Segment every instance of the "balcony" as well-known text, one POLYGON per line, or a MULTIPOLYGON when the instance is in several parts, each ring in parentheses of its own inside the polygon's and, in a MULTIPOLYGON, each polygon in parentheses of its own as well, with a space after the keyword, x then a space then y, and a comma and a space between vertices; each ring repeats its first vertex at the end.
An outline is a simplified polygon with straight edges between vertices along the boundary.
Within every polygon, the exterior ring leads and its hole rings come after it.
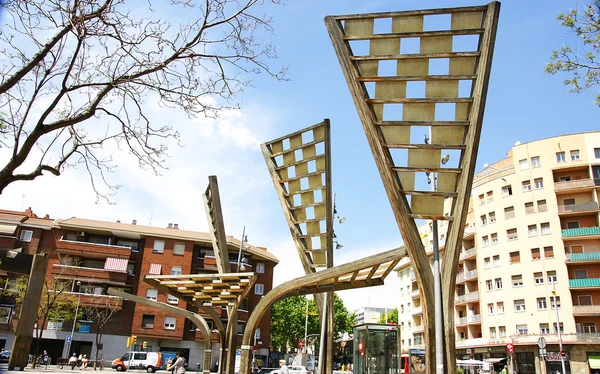
POLYGON ((417 325, 412 327, 411 331, 413 334, 422 333, 424 332, 424 326, 422 325, 417 325))
POLYGON ((598 203, 592 201, 587 203, 581 204, 576 204, 564 205, 558 206, 558 214, 563 216, 574 215, 584 213, 596 213, 599 209, 598 203))
POLYGON ((79 279, 90 279, 106 281, 121 284, 125 284, 127 277, 127 273, 123 273, 111 271, 107 271, 103 269, 95 268, 91 268, 67 265, 54 264, 51 270, 51 274, 63 278, 71 278, 76 277, 79 279))
POLYGON ((589 278, 587 279, 569 279, 569 286, 571 289, 580 288, 600 288, 600 278, 589 278))
POLYGON ((474 315, 460 318, 456 321, 456 326, 466 325, 475 324, 480 324, 481 322, 481 316, 479 313, 478 315, 474 315))
POLYGON ((411 310, 411 315, 419 315, 423 313, 423 308, 421 307, 413 307, 411 310))
POLYGON ((130 246, 115 245, 101 244, 61 239, 57 241, 57 251, 62 254, 66 254, 79 256, 103 258, 113 257, 120 258, 130 258, 131 250, 130 246))
POLYGON ((461 273, 456 276, 456 282, 462 282, 475 278, 477 278, 478 272, 477 274, 477 270, 472 270, 470 271, 461 273))
POLYGON ((470 239, 474 237, 475 233, 475 227, 471 225, 467 226, 469 227, 465 227, 463 237, 463 239, 470 239))
POLYGON ((576 316, 600 316, 600 305, 573 305, 573 315, 576 316))
POLYGON ((476 248, 474 247, 469 249, 461 251, 459 259, 460 261, 471 258, 476 256, 476 248))
POLYGON ((470 339, 457 339, 455 343, 455 347, 458 349, 459 348, 463 348, 476 346, 480 346, 489 344, 489 339, 485 338, 474 338, 470 339))
POLYGON ((109 295, 95 294, 84 293, 68 292, 63 292, 60 297, 70 298, 74 301, 80 297, 80 305, 83 307, 94 307, 103 308, 103 306, 118 310, 122 309, 123 302, 123 298, 109 295))
POLYGON ((479 299, 479 291, 475 291, 464 295, 458 296, 455 299, 455 304, 461 304, 476 301, 480 300, 479 299))
POLYGON ((420 289, 415 289, 417 290, 413 290, 410 294, 410 295, 413 299, 418 298, 420 298, 421 294, 420 296, 420 289))
POLYGON ((593 227, 576 228, 570 229, 562 229, 562 235, 563 239, 567 240, 570 238, 582 239, 593 238, 600 238, 600 227, 595 226, 593 227))
MULTIPOLYGON (((511 336, 511 343, 516 344, 533 344, 537 343, 540 337, 544 337, 548 344, 558 344, 558 336, 555 334, 547 334, 543 335, 537 334, 530 334, 526 335, 517 335, 511 336)), ((578 343, 600 343, 600 333, 570 333, 564 334, 563 332, 562 336, 563 344, 578 343)))
POLYGON ((583 262, 593 263, 596 262, 600 262, 600 251, 598 252, 573 253, 566 254, 566 263, 583 262))
POLYGON ((594 180, 590 178, 586 178, 588 179, 583 179, 567 181, 557 182, 554 183, 554 189, 556 193, 567 193, 577 191, 592 190, 594 187, 594 180))
MULTIPOLYGON (((195 336, 195 340, 198 341, 204 341, 204 337, 200 330, 196 330, 195 336)), ((214 331, 211 331, 211 341, 213 342, 217 342, 219 341, 219 337, 218 332, 214 331)))
POLYGON ((415 281, 416 279, 416 274, 413 272, 411 272, 410 275, 410 279, 411 281, 415 281))

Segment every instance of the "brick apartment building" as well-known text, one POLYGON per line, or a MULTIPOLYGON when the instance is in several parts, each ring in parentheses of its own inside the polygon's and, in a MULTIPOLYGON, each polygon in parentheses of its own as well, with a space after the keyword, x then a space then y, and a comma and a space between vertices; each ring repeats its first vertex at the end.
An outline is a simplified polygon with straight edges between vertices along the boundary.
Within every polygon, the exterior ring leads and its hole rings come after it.
MULTIPOLYGON (((128 336, 137 335, 136 350, 145 340, 149 350, 166 352, 181 351, 192 367, 203 361, 203 338, 190 321, 178 316, 172 316, 165 312, 106 294, 108 287, 115 287, 146 298, 176 305, 195 311, 194 307, 155 289, 143 281, 144 276, 150 274, 178 274, 217 273, 216 261, 209 234, 179 229, 178 224, 169 224, 167 228, 138 225, 135 220, 130 224, 77 218, 61 219, 40 218, 29 209, 24 212, 0 210, 0 248, 21 250, 29 255, 45 251, 50 258, 46 279, 49 285, 67 290, 62 294, 79 301, 82 308, 92 305, 111 305, 118 310, 103 331, 101 355, 107 362, 127 352, 126 341, 128 336)), ((41 349, 46 349, 53 358, 64 357, 74 352, 87 354, 91 358, 96 350, 95 335, 97 324, 85 312, 77 322, 71 347, 64 343, 73 326, 73 320, 49 321, 45 327, 41 349)), ((254 271, 257 275, 257 281, 240 308, 238 315, 240 340, 250 313, 263 295, 272 289, 273 267, 279 262, 276 257, 263 248, 245 244, 242 253, 242 260, 247 271, 254 271)), ((20 308, 11 295, 3 291, 0 297, 0 347, 11 348, 20 308)), ((270 343, 270 314, 266 314, 259 326, 256 359, 266 362, 270 343)), ((240 241, 232 237, 227 237, 232 272, 236 272, 240 241)), ((15 287, 18 275, 7 271, 0 274, 0 289, 10 289, 15 287)), ((211 370, 216 367, 220 349, 217 334, 213 332, 213 356, 211 370)), ((228 318, 225 308, 214 308, 224 321, 228 318)))

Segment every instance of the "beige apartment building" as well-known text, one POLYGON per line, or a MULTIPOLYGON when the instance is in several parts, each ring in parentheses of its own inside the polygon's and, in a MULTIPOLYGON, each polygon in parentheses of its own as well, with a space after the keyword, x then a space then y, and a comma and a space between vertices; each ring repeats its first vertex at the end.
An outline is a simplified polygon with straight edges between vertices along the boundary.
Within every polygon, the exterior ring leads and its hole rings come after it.
MULTIPOLYGON (((471 358, 501 364, 505 362, 519 374, 561 371, 557 329, 561 330, 567 373, 596 373, 600 366, 600 213, 598 204, 600 196, 600 131, 548 138, 523 144, 517 143, 507 154, 507 158, 486 167, 475 176, 471 197, 471 207, 465 231, 457 278, 455 308, 457 358, 471 358), (547 341, 545 362, 540 361, 537 343, 541 336, 547 341), (507 343, 514 346, 514 354, 507 353, 507 343), (553 295, 553 289, 556 293, 556 304, 553 295)), ((396 269, 399 281, 399 322, 403 327, 402 342, 404 351, 423 348, 423 321, 419 289, 410 264, 407 260, 396 269)), ((419 227, 425 248, 432 253, 431 224, 427 221, 419 227)), ((440 221, 440 244, 443 250, 447 225, 440 221)))

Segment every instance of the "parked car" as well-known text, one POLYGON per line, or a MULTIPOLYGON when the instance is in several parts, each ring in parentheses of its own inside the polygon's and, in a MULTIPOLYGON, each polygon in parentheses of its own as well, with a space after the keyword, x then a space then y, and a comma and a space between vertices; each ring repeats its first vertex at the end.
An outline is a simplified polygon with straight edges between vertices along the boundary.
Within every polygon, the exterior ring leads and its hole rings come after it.
POLYGON ((8 363, 10 356, 10 350, 6 350, 0 353, 0 363, 8 363))
POLYGON ((162 353, 156 352, 131 352, 131 361, 130 358, 130 352, 126 352, 122 357, 115 359, 110 366, 118 371, 123 371, 131 369, 140 369, 145 370, 149 373, 153 373, 163 366, 163 357, 162 353))
MULTIPOLYGON (((292 366, 288 366, 288 368, 289 374, 311 374, 311 373, 305 366, 291 365, 292 366)), ((277 369, 270 372, 270 374, 281 374, 281 370, 277 369)))

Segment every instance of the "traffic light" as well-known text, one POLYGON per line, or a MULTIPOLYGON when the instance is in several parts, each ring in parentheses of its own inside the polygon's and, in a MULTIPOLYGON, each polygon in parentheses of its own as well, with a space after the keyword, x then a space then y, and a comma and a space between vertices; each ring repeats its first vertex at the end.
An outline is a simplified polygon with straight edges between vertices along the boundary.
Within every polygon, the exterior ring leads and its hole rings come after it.
POLYGON ((143 349, 145 350, 147 347, 147 342, 145 341, 143 341, 142 346, 143 349))
POLYGON ((131 344, 131 339, 133 338, 129 337, 127 339, 127 348, 130 348, 131 344))
POLYGON ((137 341, 137 336, 133 335, 131 338, 131 344, 135 345, 137 341))

